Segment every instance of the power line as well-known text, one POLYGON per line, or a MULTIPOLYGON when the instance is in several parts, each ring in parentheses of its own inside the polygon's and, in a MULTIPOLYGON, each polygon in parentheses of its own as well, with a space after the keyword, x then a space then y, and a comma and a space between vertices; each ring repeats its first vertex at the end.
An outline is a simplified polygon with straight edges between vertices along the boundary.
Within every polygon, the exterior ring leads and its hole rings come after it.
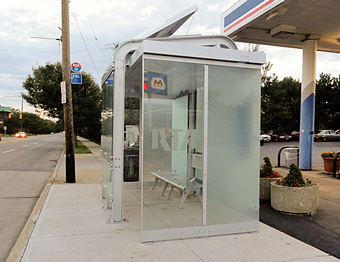
POLYGON ((15 79, 22 80, 27 78, 21 77, 22 78, 16 77, 10 77, 0 76, 0 79, 15 79))
POLYGON ((96 72, 98 76, 99 78, 100 76, 95 65, 93 60, 91 56, 87 46, 85 40, 81 31, 75 15, 76 14, 72 13, 76 22, 76 24, 82 39, 88 54, 91 61, 96 72))
POLYGON ((102 48, 101 47, 93 29, 92 24, 87 14, 85 6, 83 2, 83 0, 81 0, 83 7, 85 11, 86 16, 90 25, 94 38, 96 41, 100 50, 101 50, 101 52, 104 58, 107 63, 109 62, 106 57, 104 53, 102 48))

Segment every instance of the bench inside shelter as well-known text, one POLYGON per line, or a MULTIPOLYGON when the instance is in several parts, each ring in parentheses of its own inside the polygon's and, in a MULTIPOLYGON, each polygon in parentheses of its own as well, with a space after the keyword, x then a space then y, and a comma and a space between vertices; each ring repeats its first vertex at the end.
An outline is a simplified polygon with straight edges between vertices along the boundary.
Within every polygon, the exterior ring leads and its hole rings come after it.
POLYGON ((180 193, 182 197, 179 206, 181 209, 185 201, 189 195, 197 194, 201 201, 202 191, 202 179, 196 176, 198 172, 196 170, 203 170, 203 155, 195 153, 190 155, 191 168, 191 172, 189 172, 190 176, 182 177, 184 176, 180 174, 176 174, 176 170, 161 170, 154 172, 150 172, 155 178, 152 189, 153 191, 159 182, 163 182, 163 189, 160 196, 164 196, 166 190, 169 186, 170 188, 168 193, 167 200, 170 200, 171 195, 173 191, 173 189, 177 189, 180 193))

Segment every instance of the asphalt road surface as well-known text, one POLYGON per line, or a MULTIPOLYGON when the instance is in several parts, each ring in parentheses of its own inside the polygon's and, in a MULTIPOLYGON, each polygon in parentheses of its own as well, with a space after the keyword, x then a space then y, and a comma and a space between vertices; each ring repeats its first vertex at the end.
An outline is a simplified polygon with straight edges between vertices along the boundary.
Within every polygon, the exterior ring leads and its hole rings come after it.
MULTIPOLYGON (((274 211, 271 207, 270 201, 260 201, 260 221, 283 232, 338 258, 340 258, 340 211, 339 192, 340 180, 323 174, 315 173, 316 177, 311 178, 320 180, 320 193, 319 206, 316 215, 312 216, 294 216, 274 211)), ((325 151, 340 151, 340 142, 315 142, 313 150, 313 168, 320 168, 316 170, 322 170, 323 162, 320 154, 325 151)), ((290 144, 298 146, 298 142, 289 142, 285 143, 268 143, 261 147, 261 154, 262 158, 267 155, 272 159, 273 166, 277 165, 277 153, 281 147, 290 144)))
MULTIPOLYGON (((272 142, 264 143, 264 144, 261 148, 261 162, 263 165, 263 161, 262 161, 265 156, 269 157, 271 161, 273 166, 277 166, 278 164, 278 154, 281 147, 286 146, 299 146, 299 142, 297 141, 289 141, 287 142, 272 142)), ((323 152, 330 151, 336 151, 334 152, 340 151, 340 142, 314 142, 313 152, 312 157, 312 167, 319 167, 323 166, 323 161, 321 157, 321 153, 323 152)), ((284 157, 284 153, 281 153, 281 158, 280 162, 281 166, 284 166, 285 162, 284 157)))
POLYGON ((0 143, 0 244, 0 261, 5 261, 17 239, 43 189, 51 175, 64 147, 64 134, 33 136, 26 138, 4 138, 0 143))

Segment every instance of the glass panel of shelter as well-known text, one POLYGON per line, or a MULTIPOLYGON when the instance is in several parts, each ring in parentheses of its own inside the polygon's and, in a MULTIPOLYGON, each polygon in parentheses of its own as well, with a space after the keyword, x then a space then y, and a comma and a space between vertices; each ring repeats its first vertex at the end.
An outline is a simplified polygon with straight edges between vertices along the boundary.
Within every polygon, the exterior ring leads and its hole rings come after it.
POLYGON ((114 72, 111 72, 108 78, 102 86, 102 91, 103 97, 101 118, 102 124, 101 148, 102 156, 101 164, 102 166, 102 187, 106 194, 102 197, 112 196, 112 171, 113 173, 112 165, 113 143, 113 117, 114 87, 114 72))
POLYGON ((124 174, 123 176, 124 182, 135 182, 139 181, 139 150, 140 128, 140 117, 141 109, 140 111, 141 103, 140 105, 142 89, 141 91, 142 75, 142 64, 140 58, 132 67, 127 69, 126 73, 125 84, 125 93, 124 126, 124 174))
MULTIPOLYGON (((125 126, 124 181, 140 181, 142 185, 141 201, 142 211, 142 232, 169 229, 195 227, 204 225, 203 220, 202 192, 204 187, 203 177, 204 119, 204 84, 209 85, 207 102, 209 110, 208 115, 209 121, 207 155, 208 178, 206 200, 206 225, 213 225, 243 223, 258 221, 258 188, 251 186, 258 183, 258 177, 252 175, 252 170, 259 170, 259 151, 258 142, 249 130, 259 130, 259 69, 224 66, 206 66, 202 64, 176 61, 151 59, 150 55, 144 62, 140 60, 127 69, 125 87, 125 126), (139 162, 143 177, 139 177, 138 170, 139 162), (205 76, 205 67, 210 70, 205 76), (247 165, 244 165, 244 156, 247 160, 247 165), (239 76, 248 75, 244 78, 239 76)), ((139 189, 135 189, 137 193, 135 196, 139 196, 139 189)))
POLYGON ((203 161, 203 104, 204 66, 199 64, 180 62, 145 59, 144 63, 143 122, 143 146, 142 211, 142 231, 198 226, 202 226, 202 193, 203 181, 202 177, 203 161))

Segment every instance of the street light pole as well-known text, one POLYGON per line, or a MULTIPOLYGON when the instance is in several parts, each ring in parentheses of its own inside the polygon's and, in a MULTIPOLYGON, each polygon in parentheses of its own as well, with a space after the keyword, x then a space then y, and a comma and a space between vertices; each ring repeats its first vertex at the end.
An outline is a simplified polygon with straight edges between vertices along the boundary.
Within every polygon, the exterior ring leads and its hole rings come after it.
POLYGON ((66 86, 66 102, 63 106, 64 114, 64 124, 66 147, 66 183, 76 183, 75 174, 75 159, 74 154, 75 140, 73 120, 72 92, 71 80, 70 69, 70 44, 69 21, 69 0, 62 0, 62 58, 62 68, 63 80, 66 86))
POLYGON ((23 94, 21 91, 21 100, 22 98, 21 109, 20 120, 21 126, 20 131, 22 131, 23 119, 23 94))

